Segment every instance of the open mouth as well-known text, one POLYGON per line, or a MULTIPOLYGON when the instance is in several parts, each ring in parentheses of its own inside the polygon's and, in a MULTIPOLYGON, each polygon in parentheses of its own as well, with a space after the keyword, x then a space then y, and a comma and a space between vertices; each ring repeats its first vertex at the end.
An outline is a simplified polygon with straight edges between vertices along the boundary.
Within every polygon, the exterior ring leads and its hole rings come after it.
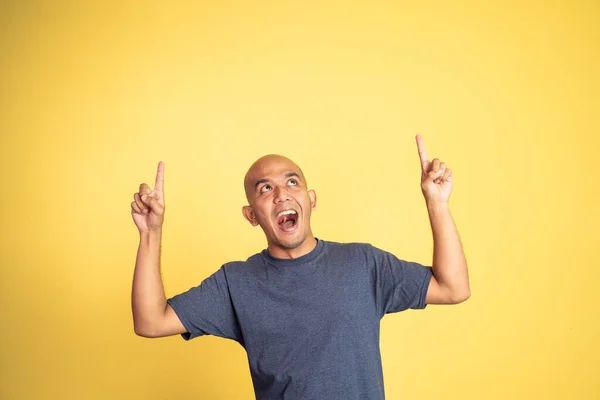
POLYGON ((294 210, 285 210, 277 214, 277 223, 280 228, 285 232, 290 232, 294 231, 297 227, 298 223, 298 213, 294 210))

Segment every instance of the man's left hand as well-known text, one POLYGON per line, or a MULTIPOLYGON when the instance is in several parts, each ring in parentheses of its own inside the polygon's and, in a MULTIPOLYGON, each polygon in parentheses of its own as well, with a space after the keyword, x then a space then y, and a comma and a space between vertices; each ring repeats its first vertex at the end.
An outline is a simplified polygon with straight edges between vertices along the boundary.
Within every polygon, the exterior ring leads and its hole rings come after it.
POLYGON ((416 135, 417 146, 421 163, 422 172, 421 177, 421 188, 427 204, 438 203, 448 203, 452 188, 453 181, 452 178, 452 171, 447 167, 445 163, 436 158, 431 161, 429 161, 421 135, 416 135))

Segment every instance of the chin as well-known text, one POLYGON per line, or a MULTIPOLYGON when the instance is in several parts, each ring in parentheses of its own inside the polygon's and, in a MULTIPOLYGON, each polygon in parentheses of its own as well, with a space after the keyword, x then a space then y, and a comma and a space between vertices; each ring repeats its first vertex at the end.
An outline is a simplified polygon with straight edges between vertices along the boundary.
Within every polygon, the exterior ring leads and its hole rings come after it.
POLYGON ((295 249, 299 247, 305 242, 306 238, 307 237, 300 237, 302 238, 291 239, 291 238, 287 240, 279 240, 279 245, 283 248, 291 250, 291 249, 295 249))
POLYGON ((277 244, 282 248, 290 250, 295 249, 299 247, 305 243, 309 235, 305 232, 302 232, 298 230, 292 235, 281 235, 275 238, 277 244))

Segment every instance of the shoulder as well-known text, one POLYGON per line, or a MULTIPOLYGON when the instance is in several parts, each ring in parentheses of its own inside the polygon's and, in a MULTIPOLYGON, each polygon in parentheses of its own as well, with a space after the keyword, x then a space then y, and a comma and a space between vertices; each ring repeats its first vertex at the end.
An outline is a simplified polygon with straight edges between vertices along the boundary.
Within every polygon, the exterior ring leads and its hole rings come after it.
POLYGON ((223 264, 222 269, 226 275, 246 274, 254 271, 258 268, 264 268, 264 260, 262 255, 260 252, 250 256, 246 261, 231 261, 223 264))
POLYGON ((346 258, 358 259, 363 260, 369 264, 378 265, 388 262, 396 262, 401 261, 392 253, 382 249, 370 243, 360 242, 339 243, 333 242, 326 242, 329 249, 329 253, 338 256, 343 256, 346 258))
POLYGON ((357 242, 340 242, 324 240, 318 240, 324 242, 325 246, 331 249, 351 250, 358 249, 363 249, 368 248, 373 246, 369 243, 357 242))
POLYGON ((325 250, 327 254, 335 256, 342 256, 345 258, 363 258, 372 256, 373 252, 373 247, 370 243, 355 242, 341 243, 339 242, 325 241, 325 250))

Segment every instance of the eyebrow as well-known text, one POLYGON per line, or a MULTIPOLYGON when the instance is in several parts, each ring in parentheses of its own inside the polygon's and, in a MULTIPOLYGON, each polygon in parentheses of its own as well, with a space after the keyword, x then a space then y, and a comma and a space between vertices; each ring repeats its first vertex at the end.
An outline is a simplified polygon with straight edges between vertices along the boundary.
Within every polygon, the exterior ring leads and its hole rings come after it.
MULTIPOLYGON (((302 179, 297 173, 293 172, 289 172, 284 175, 284 176, 286 179, 291 177, 295 177, 299 179, 300 180, 302 179)), ((257 189, 260 184, 267 183, 271 181, 268 179, 259 179, 255 184, 255 190, 257 189)))

